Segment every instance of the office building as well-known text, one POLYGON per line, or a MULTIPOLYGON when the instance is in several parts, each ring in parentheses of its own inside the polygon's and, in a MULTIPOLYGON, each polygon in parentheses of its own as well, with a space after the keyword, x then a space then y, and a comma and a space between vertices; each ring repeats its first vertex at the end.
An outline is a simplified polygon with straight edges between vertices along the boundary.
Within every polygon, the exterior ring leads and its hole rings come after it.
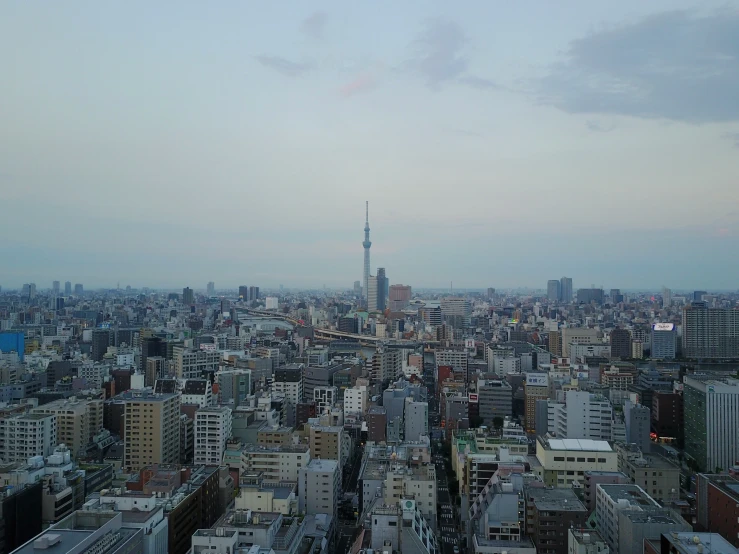
POLYGON ((654 499, 664 502, 671 502, 679 500, 680 494, 680 469, 678 465, 673 464, 663 457, 658 455, 643 453, 639 447, 633 444, 616 444, 616 449, 619 461, 619 470, 629 478, 632 483, 638 485, 654 499))
POLYGON ((375 312, 379 311, 379 304, 378 283, 377 276, 370 275, 368 281, 367 302, 367 306, 368 312, 375 312))
POLYGON ((330 426, 310 425, 309 434, 309 441, 311 456, 321 460, 335 460, 341 464, 342 460, 344 436, 344 431, 343 427, 337 426, 330 426))
POLYGON ((668 533, 663 533, 656 539, 645 539, 644 554, 739 554, 739 550, 723 537, 715 533, 677 532, 673 531, 668 533))
POLYGON ((526 430, 532 433, 536 431, 535 427, 536 423, 536 408, 538 400, 546 400, 549 396, 549 374, 542 372, 531 372, 526 374, 524 382, 525 421, 526 430))
POLYGON ((52 414, 56 416, 56 430, 58 443, 67 445, 73 458, 85 455, 89 446, 94 445, 95 437, 103 431, 103 400, 99 398, 78 398, 73 396, 66 399, 56 400, 33 409, 32 412, 38 414, 52 414))
POLYGON ((377 443, 386 441, 387 411, 383 406, 371 406, 367 412, 367 417, 368 435, 367 440, 377 443))
POLYGON ((386 276, 385 268, 378 268, 376 277, 377 285, 377 311, 384 312, 387 307, 387 301, 389 290, 388 280, 386 276))
POLYGON ((243 404, 248 396, 252 394, 252 371, 248 369, 234 369, 232 370, 224 370, 216 372, 216 380, 219 385, 219 402, 230 406, 234 409, 243 404))
POLYGON ((600 375, 600 381, 603 386, 611 389, 628 391, 629 386, 633 385, 636 379, 637 373, 636 367, 632 364, 627 362, 612 362, 608 363, 603 363, 599 365, 600 375))
POLYGON ((316 405, 317 413, 319 414, 323 414, 329 411, 338 401, 338 389, 333 386, 318 386, 313 389, 313 400, 316 405))
POLYGON ((611 289, 609 293, 610 302, 615 305, 624 301, 624 295, 622 294, 621 293, 620 289, 611 289))
POLYGON ((589 471, 618 471, 618 457, 607 441, 584 439, 548 439, 544 437, 537 437, 536 456, 540 464, 536 471, 547 486, 558 488, 569 488, 575 483, 583 484, 584 480, 584 472, 589 471))
POLYGON ((428 436, 429 432, 428 421, 428 402, 416 402, 412 397, 405 398, 404 419, 404 440, 409 441, 418 441, 421 436, 428 436))
POLYGON ((732 359, 739 358, 739 309, 708 308, 705 302, 694 302, 683 309, 682 320, 682 355, 687 358, 708 359, 732 359))
POLYGON ((82 296, 83 294, 83 284, 80 284, 78 283, 74 285, 74 295, 77 296, 82 296))
POLYGON ((320 459, 312 459, 308 464, 299 470, 299 507, 301 514, 312 515, 327 514, 337 518, 339 499, 341 495, 341 470, 338 462, 334 460, 320 459))
POLYGON ((624 404, 624 422, 626 429, 626 441, 635 445, 644 453, 649 453, 651 446, 651 440, 650 436, 651 430, 651 413, 648 407, 626 400, 624 404))
POLYGON ((669 509, 660 508, 641 510, 635 509, 619 511, 619 553, 645 552, 645 543, 652 540, 658 540, 662 535, 690 531, 692 526, 676 512, 669 509))
POLYGON ((255 301, 259 299, 260 297, 260 290, 258 286, 249 286, 249 301, 255 301))
POLYGON ((242 285, 238 287, 238 295, 240 299, 244 301, 248 301, 249 299, 249 287, 245 285, 242 285))
POLYGON ((610 356, 616 358, 623 358, 627 359, 631 357, 632 352, 631 339, 631 334, 627 329, 615 328, 610 335, 610 356))
POLYGON ((19 359, 22 363, 25 358, 25 336, 23 332, 0 332, 0 353, 10 353, 14 352, 17 353, 19 359))
POLYGON ((65 296, 70 296, 72 293, 72 284, 70 281, 66 281, 64 287, 64 292, 65 296))
POLYGON ((605 441, 612 440, 612 429, 613 409, 610 402, 603 396, 585 391, 569 390, 564 393, 565 402, 548 401, 547 405, 548 417, 548 432, 553 436, 563 439, 589 439, 605 441))
POLYGON ((370 366, 370 378, 373 383, 393 382, 402 376, 403 356, 402 351, 397 349, 384 348, 380 345, 373 355, 370 366))
POLYGON ((213 283, 212 281, 207 283, 206 289, 206 293, 209 297, 215 295, 215 290, 214 281, 213 283))
MULTIPOLYGON (((147 368, 147 359, 150 357, 161 357, 161 358, 169 361, 170 357, 168 354, 168 343, 160 337, 145 337, 141 339, 141 356, 139 369, 143 372, 145 372, 147 368)), ((151 383, 145 386, 153 386, 153 380, 151 383)), ((160 375, 156 378, 161 378, 166 375, 160 375)))
POLYGON ((652 398, 651 421, 652 431, 656 433, 658 437, 677 438, 682 436, 683 426, 683 395, 677 392, 667 391, 654 391, 652 398))
POLYGON ((113 336, 110 329, 95 329, 92 333, 92 343, 91 356, 94 361, 99 362, 103 360, 103 357, 107 352, 108 347, 112 345, 112 340, 113 336))
POLYGON ((717 472, 733 467, 739 459, 739 435, 736 431, 739 427, 739 380, 708 375, 692 375, 684 377, 684 387, 683 391, 684 415, 685 453, 696 462, 702 471, 717 472))
POLYGON ((652 325, 651 342, 651 358, 668 360, 676 358, 677 340, 677 332, 673 323, 657 323, 652 325))
POLYGON ((470 301, 466 298, 458 297, 448 297, 441 299, 440 305, 443 321, 455 329, 462 329, 470 327, 472 310, 470 301))
POLYGON ((513 414, 513 391, 509 382, 505 380, 487 379, 479 379, 476 398, 471 394, 470 404, 477 400, 479 411, 479 416, 485 426, 492 426, 496 418, 504 419, 513 414))
POLYGON ((368 391, 366 386, 360 385, 344 390, 344 404, 343 408, 344 412, 345 420, 350 416, 361 416, 366 413, 368 405, 368 391))
POLYGON ((562 277, 560 280, 560 298, 563 303, 571 303, 573 299, 573 294, 572 279, 568 277, 562 277))
POLYGON ((406 308, 409 304, 412 297, 412 290, 411 286, 399 284, 389 286, 389 308, 391 312, 399 312, 406 308))
POLYGON ((288 364, 275 370, 272 385, 273 392, 284 397, 286 402, 286 422, 288 426, 296 426, 296 407, 303 399, 303 376, 304 364, 288 364))
POLYGON ((596 501, 596 494, 598 485, 603 484, 633 484, 632 480, 622 472, 618 471, 585 471, 584 476, 583 499, 585 505, 590 513, 595 509, 596 501))
POLYGON ((549 280, 547 284, 547 299, 552 302, 558 302, 561 298, 561 282, 558 280, 549 280))
POLYGON ((123 462, 123 467, 130 471, 136 471, 145 466, 153 464, 177 464, 180 458, 180 395, 176 393, 157 393, 139 390, 132 390, 119 395, 115 398, 125 403, 125 435, 126 439, 123 462))
POLYGON ((304 368, 303 379, 303 400, 309 402, 314 402, 314 389, 317 387, 331 387, 333 382, 333 376, 342 369, 342 364, 326 364, 318 366, 309 365, 304 368))
POLYGON ((444 350, 439 350, 437 349, 434 354, 437 371, 440 366, 449 366, 466 374, 467 372, 469 360, 469 353, 466 351, 444 350))
POLYGON ((52 282, 52 292, 54 295, 58 295, 60 291, 60 282, 56 280, 52 282))
POLYGON ((192 289, 188 287, 184 287, 182 294, 182 304, 188 306, 192 305, 194 302, 194 293, 192 289))
POLYGON ((576 327, 564 327, 559 330, 561 337, 561 353, 562 357, 569 358, 571 357, 570 349, 572 344, 591 344, 600 342, 598 335, 599 333, 597 329, 593 329, 576 327))
MULTIPOLYGON (((165 357, 158 356, 147 357, 144 376, 145 387, 153 387, 157 380, 167 377, 169 364, 165 357)), ((131 387, 129 383, 129 387, 120 389, 122 391, 128 390, 131 387)))
POLYGON ((699 290, 693 292, 693 301, 697 302, 702 301, 703 301, 703 295, 707 295, 707 291, 699 290))
POLYGON ((604 299, 604 294, 603 289, 593 288, 585 288, 583 289, 577 289, 577 302, 580 304, 589 304, 594 303, 602 306, 604 299))
POLYGON ((185 348, 182 346, 175 346, 173 349, 173 357, 174 375, 179 379, 192 379, 201 378, 205 372, 216 372, 222 360, 222 354, 216 350, 193 350, 185 348))
POLYGON ((200 408, 195 412, 194 429, 194 463, 206 465, 221 465, 227 441, 232 437, 232 410, 226 406, 200 408))
MULTIPOLYGON (((656 509, 660 508, 659 504, 640 487, 636 485, 624 485, 620 484, 606 485, 598 484, 596 492, 596 503, 595 516, 596 528, 600 535, 606 540, 611 554, 620 554, 619 515, 622 510, 637 510, 656 509)), ((625 551, 621 554, 631 554, 632 551, 625 551)))
POLYGON ((662 287, 662 295, 663 307, 668 307, 672 305, 672 290, 666 287, 662 287))
POLYGON ((697 474, 695 495, 696 499, 696 529, 717 533, 728 540, 735 547, 739 547, 739 479, 735 476, 724 474, 719 475, 705 474, 697 474))
POLYGON ((30 458, 38 456, 45 457, 51 455, 57 444, 57 421, 56 414, 48 414, 32 413, 0 418, 0 461, 5 464, 14 463, 25 463, 30 458))

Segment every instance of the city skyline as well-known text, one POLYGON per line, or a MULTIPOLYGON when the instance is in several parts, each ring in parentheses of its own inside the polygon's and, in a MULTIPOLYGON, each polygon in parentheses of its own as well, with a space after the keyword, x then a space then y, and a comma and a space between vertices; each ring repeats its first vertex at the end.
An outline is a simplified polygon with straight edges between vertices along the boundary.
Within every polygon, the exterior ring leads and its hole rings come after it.
POLYGON ((738 114, 734 97, 739 12, 723 3, 657 0, 647 3, 632 1, 611 5, 538 3, 537 18, 521 6, 478 3, 464 11, 442 2, 419 5, 322 3, 322 11, 298 2, 290 9, 227 3, 204 14, 199 3, 150 9, 142 23, 138 7, 92 4, 81 10, 21 3, 1 8, 0 41, 8 55, 4 65, 9 86, 0 91, 0 196, 4 209, 0 232, 14 238, 0 244, 0 286, 66 276, 94 287, 117 282, 173 288, 214 279, 238 285, 243 275, 285 286, 348 286, 358 279, 358 207, 367 200, 373 204, 373 255, 396 281, 430 287, 543 286, 542 269, 583 282, 628 289, 653 287, 734 289, 739 260, 726 254, 739 247, 739 203, 736 196, 738 114))

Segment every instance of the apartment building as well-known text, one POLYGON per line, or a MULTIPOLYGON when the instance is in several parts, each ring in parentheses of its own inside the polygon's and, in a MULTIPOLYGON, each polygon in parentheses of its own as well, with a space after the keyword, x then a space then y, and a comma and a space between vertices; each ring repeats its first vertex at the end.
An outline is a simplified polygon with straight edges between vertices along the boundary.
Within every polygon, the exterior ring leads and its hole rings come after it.
POLYGON ((585 391, 569 390, 564 393, 565 401, 559 402, 549 401, 547 406, 548 412, 548 433, 558 438, 606 440, 612 440, 612 429, 613 409, 609 400, 601 395, 593 394, 585 391))
POLYGON ((198 409, 195 414, 194 427, 194 463, 206 465, 221 465, 227 442, 231 437, 232 433, 232 410, 224 405, 219 407, 207 407, 198 409))
POLYGON ((324 460, 335 460, 341 463, 342 457, 343 427, 335 426, 323 426, 311 425, 309 431, 309 439, 310 451, 313 458, 324 460))
POLYGON ((368 391, 366 386, 357 386, 344 390, 344 417, 362 415, 367 412, 368 402, 368 391))
POLYGON ((156 393, 148 391, 126 391, 116 397, 125 402, 124 422, 126 439, 123 462, 123 467, 131 471, 135 471, 150 464, 177 464, 180 458, 180 395, 176 393, 156 393))
POLYGON ((174 371, 177 378, 182 379, 194 379, 201 378, 204 371, 209 371, 216 372, 222 360, 222 354, 216 350, 192 350, 180 346, 173 347, 173 359, 174 371))
POLYGON ((33 413, 0 418, 0 459, 3 464, 17 463, 26 463, 29 458, 37 456, 47 457, 51 455, 57 444, 57 416, 53 413, 49 414, 33 413))
POLYGON ((327 514, 337 518, 339 499, 341 495, 341 470, 338 462, 334 460, 320 459, 313 459, 304 467, 300 468, 298 485, 299 489, 299 508, 301 513, 313 515, 320 514, 327 514))
POLYGON ((70 449, 72 456, 76 458, 85 453, 88 447, 94 440, 95 436, 103 431, 103 400, 99 398, 78 398, 73 396, 67 399, 57 400, 33 409, 31 413, 56 415, 56 423, 57 441, 64 444, 70 449))

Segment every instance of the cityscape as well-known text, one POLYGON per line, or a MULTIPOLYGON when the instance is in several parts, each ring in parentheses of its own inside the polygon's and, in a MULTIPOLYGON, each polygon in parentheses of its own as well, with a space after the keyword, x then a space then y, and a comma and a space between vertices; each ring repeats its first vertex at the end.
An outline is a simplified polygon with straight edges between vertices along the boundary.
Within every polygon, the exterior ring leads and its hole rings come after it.
POLYGON ((0 88, 0 452, 0 554, 739 554, 739 167, 739 41, 739 4, 694 0, 604 3, 385 2, 177 3, 0 4, 0 53, 6 85, 0 88))

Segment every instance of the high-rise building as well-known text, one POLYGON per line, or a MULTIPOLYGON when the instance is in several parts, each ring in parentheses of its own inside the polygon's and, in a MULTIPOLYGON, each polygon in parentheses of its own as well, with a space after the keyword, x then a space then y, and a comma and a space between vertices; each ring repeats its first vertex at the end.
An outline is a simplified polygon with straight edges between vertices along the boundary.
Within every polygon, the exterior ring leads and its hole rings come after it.
POLYGON ((82 296, 84 291, 83 288, 83 284, 78 283, 74 285, 74 292, 75 296, 82 296))
POLYGON ((708 308, 705 302, 694 302, 683 309, 682 320, 682 353, 685 358, 714 358, 724 359, 739 358, 739 309, 713 308, 708 308))
POLYGON ((561 282, 558 280, 549 280, 547 286, 547 299, 553 302, 561 300, 561 282))
POLYGON ((604 293, 602 288, 586 288, 582 289, 577 289, 577 303, 590 304, 594 302, 597 304, 602 305, 604 300, 604 293))
POLYGON ((72 293, 72 285, 70 281, 66 281, 65 284, 64 292, 65 296, 70 296, 72 293))
POLYGON ((470 301, 466 298, 458 297, 448 297, 442 299, 440 303, 441 313, 445 322, 457 329, 468 328, 471 324, 471 318, 472 310, 470 301))
POLYGON ((180 393, 156 393, 151 391, 131 390, 116 396, 119 400, 125 402, 125 445, 123 465, 128 471, 137 471, 145 466, 153 464, 177 464, 180 458, 180 393))
POLYGON ((389 287, 389 309, 393 312, 401 311, 409 305, 412 295, 412 287, 400 284, 396 284, 389 287))
POLYGON ((370 227, 368 221, 368 200, 366 203, 366 220, 364 230, 364 240, 362 244, 364 249, 363 287, 363 293, 365 297, 365 303, 369 305, 369 291, 370 269, 370 250, 371 246, 370 235, 370 227))
POLYGON ((700 290, 696 290, 693 294, 693 301, 701 301, 703 300, 703 296, 707 294, 707 291, 700 290))
POLYGON ((487 292, 487 296, 488 300, 492 300, 495 295, 495 293, 496 289, 492 287, 488 287, 487 292))
POLYGON ((112 334, 110 329, 94 329, 92 333, 92 343, 91 356, 94 361, 102 361, 103 357, 107 352, 108 347, 112 345, 112 334))
POLYGON ((248 301, 249 297, 249 287, 245 285, 241 285, 238 289, 238 295, 240 299, 244 301, 248 301))
POLYGON ((544 400, 548 398, 549 394, 549 377, 547 373, 541 372, 532 372, 526 374, 524 385, 525 411, 525 423, 526 429, 530 432, 535 432, 536 414, 536 404, 538 400, 544 400))
POLYGON ((249 286, 249 301, 254 301, 259 299, 260 298, 259 287, 257 286, 249 286))
POLYGON ((623 302, 624 298, 622 294, 621 293, 620 289, 611 289, 609 294, 610 300, 612 304, 617 304, 621 302, 623 302))
POLYGON ((353 290, 355 295, 361 295, 362 293, 362 285, 360 281, 354 281, 353 290))
POLYGON ((632 353, 631 342, 631 335, 629 331, 625 329, 617 328, 610 333, 610 339, 611 357, 626 358, 630 358, 632 353))
POLYGON ((548 401, 548 431, 554 436, 561 439, 576 439, 611 440, 613 411, 611 404, 606 397, 585 391, 570 390, 565 393, 565 402, 548 401))
POLYGON ((41 456, 46 457, 51 455, 57 443, 57 425, 56 414, 49 414, 34 413, 0 418, 0 458, 4 464, 17 462, 26 463, 30 457, 41 456))
POLYGON ((367 308, 369 312, 378 311, 379 307, 378 300, 379 287, 378 280, 377 276, 370 275, 367 282, 367 288, 366 300, 367 308))
POLYGON ((387 306, 387 301, 389 289, 388 282, 386 275, 385 268, 378 268, 376 277, 377 281, 377 311, 384 312, 387 306))
POLYGON ((208 296, 214 296, 215 294, 215 286, 213 281, 207 283, 206 290, 208 296))
POLYGON ((183 305, 192 305, 194 302, 194 294, 192 289, 188 287, 184 287, 186 288, 183 288, 182 297, 182 301, 183 305))
POLYGON ((569 303, 573 301, 573 296, 572 279, 568 277, 562 277, 560 280, 560 298, 563 303, 569 303))
POLYGON ((194 464, 221 465, 226 445, 232 434, 232 410, 225 406, 200 408, 195 412, 194 429, 194 464))
POLYGON ((672 305, 672 293, 671 289, 668 288, 663 286, 662 289, 662 295, 663 307, 668 307, 672 305))
POLYGON ((57 441, 66 445, 70 450, 73 457, 77 457, 85 454, 88 446, 93 444, 95 437, 102 432, 103 428, 104 407, 102 399, 98 398, 83 399, 75 397, 57 400, 32 409, 32 413, 56 415, 56 429, 57 441))
POLYGON ((313 459, 305 467, 300 468, 299 481, 299 508, 301 513, 306 515, 327 514, 336 518, 338 511, 338 503, 341 493, 341 470, 338 462, 334 460, 320 459, 313 459))
POLYGON ((55 280, 52 285, 52 291, 54 295, 58 295, 60 291, 60 282, 55 280))
POLYGON ((636 404, 627 399, 624 404, 624 421, 626 429, 626 439, 628 443, 636 444, 640 449, 642 453, 646 454, 650 452, 651 444, 650 434, 651 430, 651 412, 649 408, 640 404, 636 404))
POLYGON ((657 323, 652 326, 651 351, 651 357, 657 359, 674 359, 676 355, 677 337, 675 326, 673 323, 657 323))

